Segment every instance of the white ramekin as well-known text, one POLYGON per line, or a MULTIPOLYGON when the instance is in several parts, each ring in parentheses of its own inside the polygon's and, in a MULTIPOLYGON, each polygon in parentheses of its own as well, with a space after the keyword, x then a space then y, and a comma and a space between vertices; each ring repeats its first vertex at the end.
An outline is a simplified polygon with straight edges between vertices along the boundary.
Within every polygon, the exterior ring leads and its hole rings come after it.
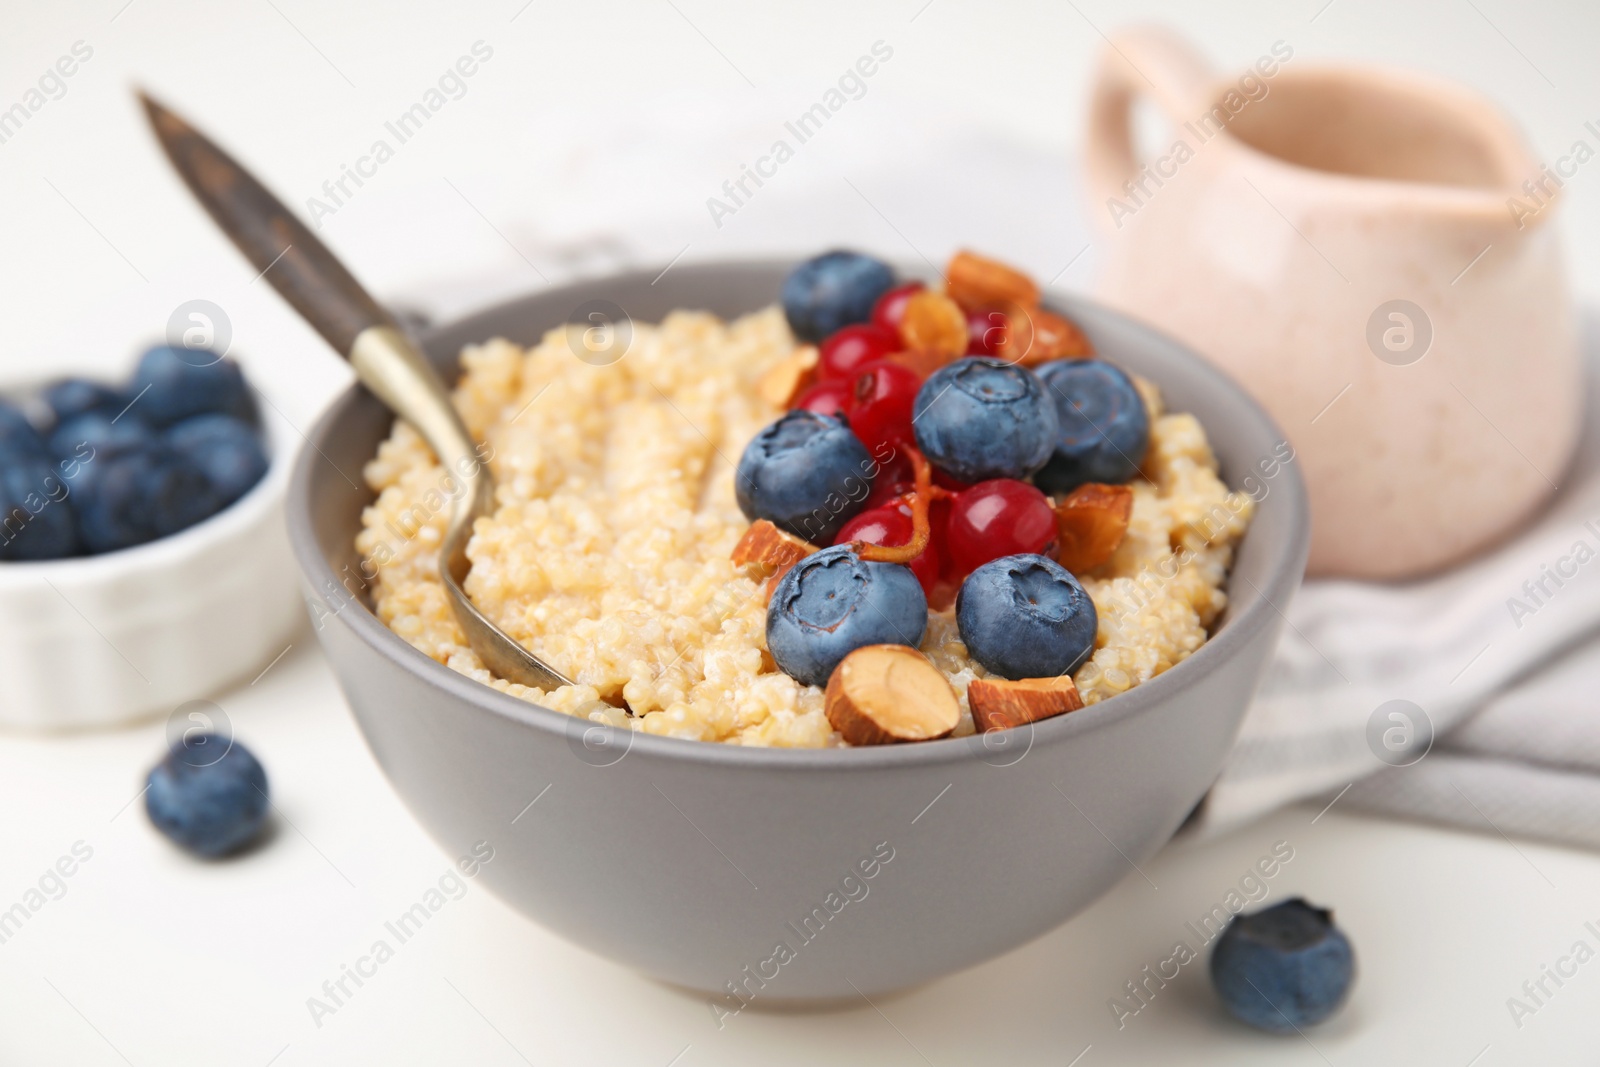
POLYGON ((274 420, 269 420, 270 469, 249 493, 218 514, 171 537, 104 555, 53 561, 0 563, 0 727, 44 731, 109 726, 169 712, 188 700, 208 696, 264 667, 290 644, 303 611, 285 530, 283 506, 294 457, 293 443, 274 420))

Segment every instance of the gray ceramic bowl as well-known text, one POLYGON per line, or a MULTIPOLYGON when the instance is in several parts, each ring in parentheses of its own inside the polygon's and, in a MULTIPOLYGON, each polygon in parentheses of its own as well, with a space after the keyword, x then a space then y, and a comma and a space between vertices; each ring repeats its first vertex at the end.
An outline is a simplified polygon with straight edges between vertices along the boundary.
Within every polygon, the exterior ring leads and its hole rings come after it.
MULTIPOLYGON (((494 849, 477 878, 512 906, 570 940, 648 975, 709 994, 714 1011, 876 994, 928 981, 1003 953, 1061 924, 1121 880, 1169 839, 1215 778, 1273 647, 1307 554, 1307 498, 1293 462, 1264 479, 1256 465, 1272 457, 1283 438, 1264 412, 1231 381, 1170 339, 1094 304, 1060 295, 1049 301, 1081 324, 1102 354, 1160 383, 1173 409, 1193 412, 1206 427, 1231 486, 1253 475, 1266 490, 1229 582, 1231 605, 1213 638, 1186 662, 1124 695, 1027 730, 901 746, 829 751, 768 750, 677 740, 611 730, 510 698, 437 664, 388 631, 368 609, 352 544, 369 494, 358 474, 390 427, 391 417, 371 395, 355 388, 335 402, 309 436, 289 494, 290 528, 318 635, 377 760, 413 813, 452 858, 494 849)), ((788 264, 763 262, 682 266, 565 286, 486 311, 427 335, 426 349, 450 381, 461 345, 499 336, 530 344, 592 300, 608 300, 644 322, 677 308, 701 308, 729 317, 773 303, 788 264)))

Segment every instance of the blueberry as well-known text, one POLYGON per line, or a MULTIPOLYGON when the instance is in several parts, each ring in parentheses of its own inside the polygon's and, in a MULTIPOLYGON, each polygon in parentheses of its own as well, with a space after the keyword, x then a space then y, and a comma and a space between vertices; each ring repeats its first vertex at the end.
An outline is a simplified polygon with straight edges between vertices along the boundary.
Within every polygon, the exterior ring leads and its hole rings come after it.
POLYGON ((769 603, 766 632, 769 651, 780 669, 805 685, 825 686, 836 665, 850 652, 867 645, 886 644, 920 645, 927 623, 927 602, 920 583, 908 567, 891 563, 862 561, 846 544, 822 550, 799 561, 782 577, 769 603))
POLYGON ((210 414, 191 417, 171 427, 164 436, 168 444, 198 464, 219 492, 225 506, 239 499, 261 479, 268 467, 268 460, 255 428, 228 415, 210 414))
POLYGON ((81 549, 78 522, 72 506, 67 501, 71 491, 67 482, 48 459, 32 456, 0 455, 0 560, 17 561, 55 559, 76 555, 81 549))
POLYGON ((96 455, 82 465, 82 472, 71 483, 84 542, 91 552, 106 552, 129 547, 178 532, 214 514, 224 506, 222 497, 198 463, 160 442, 96 455))
POLYGON ((975 570, 964 580, 956 600, 957 625, 970 656, 992 673, 1011 680, 1055 677, 1075 672, 1094 650, 1098 623, 1094 603, 1077 579, 1061 565, 1040 554, 1018 554, 991 561, 975 570))
POLYGON ((782 288, 782 302, 791 331, 801 340, 816 343, 845 326, 868 321, 877 298, 894 285, 893 271, 888 265, 874 258, 854 252, 838 250, 828 252, 801 263, 787 276, 782 288))
POLYGON ((1269 908, 1234 918, 1220 936, 1209 959, 1212 981, 1225 1006, 1239 1020, 1264 1030, 1284 1032, 1312 1025, 1329 1017, 1345 1002, 1354 978, 1354 955, 1347 937, 1333 924, 1331 913, 1295 898, 1269 908))
POLYGON ((145 797, 146 812, 157 829, 179 846, 204 857, 219 857, 239 849, 258 834, 269 806, 267 777, 261 764, 242 744, 210 733, 188 736, 149 772, 145 797))
POLYGON ((47 458, 49 454, 46 444, 20 407, 0 399, 0 455, 0 462, 9 457, 47 458))
POLYGON ((127 405, 129 399, 118 390, 99 382, 84 378, 72 377, 55 381, 41 391, 40 398, 53 414, 55 426, 76 416, 92 412, 104 412, 113 417, 118 416, 127 405))
POLYGON ((127 415, 117 418, 117 411, 96 410, 67 417, 52 431, 48 439, 49 450, 59 460, 85 456, 91 452, 98 458, 106 458, 111 454, 150 444, 155 440, 152 431, 140 420, 127 415))
POLYGON ((750 520, 764 519, 813 544, 829 544, 845 523, 862 509, 879 467, 842 418, 799 409, 788 412, 756 435, 743 452, 735 474, 736 499, 742 511, 750 520))
POLYGON ((1099 359, 1052 361, 1041 366, 1036 372, 1055 400, 1061 429, 1049 461, 1034 477, 1035 484, 1046 493, 1061 494, 1088 482, 1119 484, 1134 478, 1147 450, 1150 426, 1148 413, 1134 383, 1123 371, 1099 359))
MULTIPOLYGON (((113 458, 129 452, 152 447, 158 441, 153 431, 138 419, 126 415, 113 423, 114 413, 95 411, 71 417, 56 427, 47 441, 64 480, 70 485, 72 506, 79 511, 81 526, 83 509, 93 495, 96 482, 101 473, 109 469, 113 458)), ((91 552, 105 550, 86 545, 91 552)))
POLYGON ((246 421, 255 421, 255 407, 249 388, 237 363, 205 350, 156 346, 141 357, 128 389, 133 408, 145 420, 158 427, 164 427, 191 416, 206 413, 228 414, 246 421))
POLYGON ((1029 370, 995 358, 964 358, 939 369, 926 380, 917 394, 913 424, 917 445, 932 463, 962 482, 973 483, 998 478, 1025 479, 1046 462, 1058 437, 1057 411, 1040 380, 1029 370))

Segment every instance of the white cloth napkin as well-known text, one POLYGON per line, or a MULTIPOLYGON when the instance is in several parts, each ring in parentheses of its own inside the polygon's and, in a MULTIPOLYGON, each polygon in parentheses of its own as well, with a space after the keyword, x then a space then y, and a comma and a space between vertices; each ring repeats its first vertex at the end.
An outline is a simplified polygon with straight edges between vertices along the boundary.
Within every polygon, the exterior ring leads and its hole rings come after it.
POLYGON ((1305 583, 1288 612, 1288 628, 1226 766, 1190 827, 1202 835, 1226 830, 1292 801, 1318 796, 1347 807, 1422 818, 1505 835, 1519 834, 1600 847, 1600 591, 1600 393, 1600 321, 1590 318, 1584 331, 1589 419, 1574 464, 1561 476, 1555 500, 1527 529, 1496 549, 1440 576, 1400 586, 1320 580, 1305 583))

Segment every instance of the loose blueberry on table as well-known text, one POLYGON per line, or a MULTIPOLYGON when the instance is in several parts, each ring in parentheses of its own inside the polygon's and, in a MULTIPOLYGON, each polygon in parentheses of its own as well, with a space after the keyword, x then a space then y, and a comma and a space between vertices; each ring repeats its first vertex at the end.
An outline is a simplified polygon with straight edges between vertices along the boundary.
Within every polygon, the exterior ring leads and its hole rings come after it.
POLYGON ((942 289, 896 280, 890 266, 858 253, 834 251, 799 264, 783 287, 783 306, 794 336, 809 343, 763 379, 762 394, 789 411, 751 440, 737 467, 735 495, 752 525, 733 553, 733 561, 768 583, 767 650, 778 667, 805 685, 825 686, 828 720, 849 744, 875 744, 945 737, 959 717, 959 702, 945 677, 918 650, 930 610, 953 608, 969 656, 989 674, 969 684, 968 703, 979 732, 1022 725, 1083 707, 1071 676, 1094 651, 1098 625, 1095 606, 1077 577, 1109 562, 1128 529, 1134 478, 1147 448, 1150 421, 1138 391, 1125 373, 1099 359, 1075 324, 1040 307, 1038 288, 1024 273, 965 251, 952 258, 942 289))
POLYGON ((242 744, 212 733, 186 735, 149 774, 145 796, 146 812, 155 827, 181 848, 203 857, 216 858, 235 852, 256 837, 265 819, 269 803, 267 778, 261 763, 242 744))
POLYGON ((1295 898, 1269 908, 1234 918, 1219 938, 1209 961, 1213 984, 1229 1012, 1248 1025, 1275 1032, 1293 1032, 1320 1022, 1334 1014, 1345 1002, 1354 979, 1355 963, 1350 941, 1333 922, 1331 912, 1295 898))
POLYGON ((82 378, 63 378, 44 387, 30 406, 38 410, 33 419, 19 406, 0 399, 0 561, 46 560, 114 551, 169 536, 212 516, 244 495, 264 476, 268 463, 250 391, 237 364, 204 350, 158 346, 144 353, 130 381, 121 387, 82 378))

